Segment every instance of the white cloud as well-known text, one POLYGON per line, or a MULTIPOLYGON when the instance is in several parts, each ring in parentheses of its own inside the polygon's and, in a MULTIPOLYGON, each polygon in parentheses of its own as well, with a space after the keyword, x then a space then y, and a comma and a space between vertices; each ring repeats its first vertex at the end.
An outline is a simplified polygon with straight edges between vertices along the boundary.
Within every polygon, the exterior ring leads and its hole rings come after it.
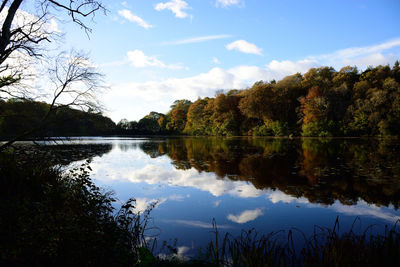
POLYGON ((132 51, 128 51, 127 54, 128 59, 131 65, 138 68, 149 67, 156 67, 165 68, 166 66, 163 62, 159 60, 155 57, 150 56, 146 56, 143 51, 139 50, 134 50, 132 51))
POLYGON ((218 207, 222 201, 223 200, 218 200, 213 203, 214 205, 214 207, 218 207))
POLYGON ((274 204, 279 202, 288 203, 294 202, 306 204, 310 202, 305 198, 304 197, 298 198, 292 196, 284 193, 284 192, 277 190, 276 190, 269 193, 268 192, 268 197, 273 204, 274 202, 274 204))
POLYGON ((318 61, 324 65, 334 66, 334 67, 339 69, 340 67, 348 65, 355 65, 362 69, 368 67, 369 65, 374 66, 384 64, 394 63, 396 59, 398 59, 400 55, 398 53, 396 57, 396 55, 384 53, 384 51, 392 49, 400 46, 400 37, 392 40, 378 44, 369 46, 361 47, 355 47, 344 49, 338 50, 332 53, 308 57, 309 59, 318 61))
POLYGON ((133 22, 146 29, 154 27, 148 23, 138 16, 131 13, 132 12, 126 9, 125 9, 123 10, 119 10, 118 13, 120 16, 126 19, 131 22, 133 22))
POLYGON ((226 45, 226 48, 229 50, 236 50, 245 53, 249 54, 262 55, 262 49, 257 47, 256 45, 248 42, 244 40, 239 40, 235 41, 226 45))
POLYGON ((132 210, 135 212, 143 212, 147 209, 152 205, 154 205, 154 207, 157 207, 164 203, 168 200, 177 201, 181 201, 185 198, 182 196, 176 195, 172 195, 168 197, 163 197, 158 199, 152 198, 136 198, 136 204, 134 209, 132 210))
POLYGON ((392 54, 385 55, 381 53, 375 53, 377 54, 372 54, 364 57, 354 58, 346 58, 342 59, 343 65, 358 66, 362 68, 365 68, 371 65, 371 66, 384 65, 389 63, 390 62, 395 62, 399 58, 392 54))
POLYGON ((183 68, 182 64, 175 64, 167 65, 163 62, 158 59, 154 56, 149 56, 145 55, 143 51, 139 50, 135 49, 137 50, 129 51, 127 53, 127 57, 128 61, 131 65, 132 66, 137 68, 154 67, 162 68, 177 69, 181 69, 183 68))
POLYGON ((334 52, 334 53, 323 55, 316 57, 321 59, 326 58, 331 60, 334 59, 339 59, 353 58, 370 54, 379 53, 385 50, 387 50, 391 48, 400 46, 400 38, 398 38, 380 44, 362 47, 355 47, 344 49, 339 50, 334 52))
MULTIPOLYGON (((178 170, 170 166, 170 159, 167 157, 161 157, 150 161, 144 166, 136 168, 132 166, 132 156, 126 159, 118 157, 119 165, 126 161, 123 165, 127 167, 116 169, 110 166, 116 163, 112 161, 113 155, 106 154, 101 162, 93 162, 91 166, 93 170, 93 174, 96 179, 101 179, 107 181, 128 181, 132 183, 146 183, 152 185, 157 184, 173 186, 178 186, 195 188, 202 191, 208 192, 213 196, 218 197, 226 194, 242 198, 251 198, 261 196, 264 191, 256 188, 251 184, 243 181, 232 181, 227 178, 221 179, 216 179, 214 173, 199 173, 196 169, 192 168, 184 171, 178 170), (162 166, 166 164, 171 167, 168 168, 162 166), (100 177, 95 176, 100 173, 100 177)), ((177 201, 176 196, 171 196, 166 199, 177 201)), ((141 159, 140 162, 146 162, 146 159, 141 159)), ((147 203, 150 200, 146 199, 147 203)))
MULTIPOLYGON (((61 33, 59 26, 55 18, 53 17, 46 16, 39 20, 39 17, 35 15, 25 11, 18 9, 16 13, 15 17, 12 22, 11 29, 21 28, 26 32, 31 32, 31 37, 43 37, 40 35, 49 35, 53 33, 61 33)), ((4 8, 0 14, 0 22, 3 23, 5 19, 8 12, 8 7, 4 7, 4 8)))
POLYGON ((216 6, 219 7, 227 7, 235 5, 244 5, 244 0, 243 1, 241 0, 217 0, 216 2, 216 6))
POLYGON ((185 18, 189 15, 182 10, 189 9, 190 9, 189 5, 185 1, 181 0, 171 0, 171 1, 163 3, 159 3, 155 6, 155 10, 159 11, 167 9, 173 12, 177 18, 185 18))
POLYGON ((134 208, 133 209, 134 212, 143 212, 152 205, 158 206, 164 203, 167 199, 165 198, 158 199, 140 198, 136 198, 136 204, 134 208))
POLYGON ((179 40, 178 41, 166 42, 162 43, 162 45, 177 45, 186 44, 203 42, 213 40, 229 38, 231 37, 231 35, 225 34, 222 34, 218 35, 212 35, 195 37, 179 40))
POLYGON ((46 27, 47 27, 48 32, 52 32, 61 33, 61 31, 57 22, 54 18, 51 18, 48 22, 46 27))
POLYGON ((179 195, 172 195, 168 197, 168 199, 176 201, 183 201, 185 198, 185 196, 179 195))
MULTIPOLYGON (((163 220, 164 222, 168 222, 176 224, 180 224, 186 226, 200 228, 209 229, 213 229, 213 225, 210 221, 210 223, 200 221, 192 220, 163 220)), ((234 227, 227 225, 219 225, 218 223, 218 228, 221 229, 229 229, 234 227)))
POLYGON ((181 246, 177 247, 177 254, 178 258, 183 259, 185 259, 186 258, 185 253, 187 253, 190 249, 189 247, 185 246, 181 246))
POLYGON ((213 57, 212 62, 215 64, 221 64, 221 63, 217 57, 213 57))
POLYGON ((374 204, 369 204, 362 200, 361 200, 355 205, 349 206, 341 204, 337 200, 330 208, 338 212, 346 214, 353 216, 365 216, 378 218, 393 223, 400 221, 400 216, 397 214, 389 212, 391 211, 386 211, 382 208, 374 204))
MULTIPOLYGON (((7 66, 9 68, 1 72, 2 76, 13 75, 16 73, 21 73, 21 81, 13 85, 7 86, 4 91, 0 92, 0 97, 10 97, 6 92, 12 92, 13 95, 25 98, 25 97, 30 98, 28 97, 34 98, 38 101, 41 100, 45 100, 41 98, 45 96, 52 91, 50 89, 44 91, 41 86, 43 81, 37 78, 40 77, 45 73, 47 74, 43 62, 39 59, 34 58, 30 56, 26 53, 22 51, 15 51, 3 62, 3 66, 7 66)), ((46 84, 48 86, 44 88, 50 87, 46 84)))
POLYGON ((246 223, 254 220, 260 216, 263 215, 263 212, 261 208, 256 208, 258 209, 250 210, 246 210, 241 213, 237 215, 229 214, 227 217, 227 219, 233 222, 240 224, 246 223))
POLYGON ((287 75, 293 74, 298 72, 303 73, 307 72, 310 68, 315 67, 319 65, 319 61, 310 59, 305 59, 303 60, 295 61, 285 60, 281 61, 273 60, 269 63, 266 66, 266 70, 267 69, 272 73, 277 76, 277 77, 282 78, 282 74, 287 75))

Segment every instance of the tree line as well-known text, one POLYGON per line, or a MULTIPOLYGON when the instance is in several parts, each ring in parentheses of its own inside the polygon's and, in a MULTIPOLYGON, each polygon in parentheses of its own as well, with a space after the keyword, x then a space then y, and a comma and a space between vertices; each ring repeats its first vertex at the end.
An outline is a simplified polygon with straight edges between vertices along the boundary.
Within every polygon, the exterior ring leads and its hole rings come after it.
POLYGON ((0 100, 0 138, 7 139, 20 135, 27 129, 33 129, 42 122, 44 117, 48 116, 44 125, 30 136, 54 136, 109 135, 117 134, 128 135, 183 135, 206 136, 346 136, 398 136, 400 132, 400 65, 397 60, 393 67, 387 66, 370 67, 360 73, 356 67, 347 66, 336 72, 332 67, 313 68, 303 75, 299 73, 288 76, 279 81, 257 81, 252 87, 240 90, 236 89, 211 97, 199 98, 193 102, 186 100, 176 100, 166 114, 153 111, 138 121, 130 121, 123 119, 116 125, 112 120, 89 108, 87 111, 78 110, 68 106, 55 107, 43 102, 37 102, 27 99, 13 98, 6 100, 0 100))
MULTIPOLYGON (((46 137, 59 136, 79 136, 102 135, 107 135, 114 134, 116 129, 115 123, 109 118, 104 116, 99 113, 89 110, 88 112, 71 108, 67 106, 60 108, 49 114, 45 124, 27 137, 40 136, 46 137)), ((0 100, 0 138, 6 140, 22 134, 28 129, 34 129, 38 126, 49 111, 51 105, 43 102, 15 99, 10 99, 6 101, 0 100)))
POLYGON ((268 136, 385 136, 397 136, 400 132, 400 68, 398 60, 393 67, 387 66, 370 67, 361 72, 355 67, 346 66, 338 71, 331 67, 313 68, 303 75, 299 73, 288 76, 279 81, 257 81, 251 88, 239 90, 235 89, 224 93, 220 93, 215 97, 198 98, 194 103, 188 100, 176 100, 166 114, 152 112, 137 122, 123 119, 116 125, 122 134, 173 134, 231 136, 243 135, 268 136))

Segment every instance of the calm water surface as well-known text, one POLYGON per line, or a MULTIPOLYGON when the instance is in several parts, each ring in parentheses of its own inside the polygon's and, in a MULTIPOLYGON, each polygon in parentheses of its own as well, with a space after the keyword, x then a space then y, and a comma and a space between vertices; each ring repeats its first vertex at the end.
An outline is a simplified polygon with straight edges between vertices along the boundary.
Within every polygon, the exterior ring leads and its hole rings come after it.
MULTIPOLYGON (((167 138, 157 139, 135 138, 94 138, 69 141, 65 146, 76 144, 75 149, 92 151, 92 177, 98 185, 115 192, 118 199, 125 201, 132 197, 137 198, 137 211, 143 211, 150 203, 157 202, 157 206, 151 213, 153 226, 159 227, 158 240, 176 240, 181 254, 194 255, 212 239, 212 219, 215 218, 220 230, 239 235, 242 229, 254 228, 265 233, 296 227, 307 235, 312 235, 315 225, 331 228, 339 215, 341 230, 349 229, 356 218, 360 218, 353 227, 360 230, 371 224, 377 224, 372 231, 383 231, 385 225, 393 225, 400 217, 400 145, 398 140, 326 139, 222 138, 167 138)), ((83 152, 72 165, 80 163, 85 156, 83 152)))

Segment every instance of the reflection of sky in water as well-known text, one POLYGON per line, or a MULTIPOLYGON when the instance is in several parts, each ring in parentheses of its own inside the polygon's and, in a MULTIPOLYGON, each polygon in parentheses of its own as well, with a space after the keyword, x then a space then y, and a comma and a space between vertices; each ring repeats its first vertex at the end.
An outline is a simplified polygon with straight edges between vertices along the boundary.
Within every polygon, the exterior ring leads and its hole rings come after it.
POLYGON ((215 218, 220 229, 228 231, 235 235, 240 234, 241 229, 255 228, 259 231, 267 233, 280 230, 287 230, 292 227, 300 229, 306 234, 311 234, 315 225, 331 227, 339 214, 342 230, 349 229, 356 216, 360 216, 363 226, 374 224, 382 225, 395 222, 400 219, 400 213, 389 207, 379 207, 361 200, 355 205, 342 205, 339 201, 335 201, 333 205, 312 204, 305 197, 297 198, 286 194, 279 190, 265 189, 257 189, 252 183, 245 181, 233 181, 226 178, 218 178, 213 172, 200 172, 193 168, 186 170, 177 170, 171 163, 171 159, 165 155, 153 159, 137 146, 142 140, 127 140, 108 140, 113 143, 112 151, 99 157, 95 157, 91 165, 93 170, 92 175, 98 185, 115 191, 118 199, 125 201, 131 197, 136 198, 136 211, 143 211, 150 203, 159 202, 151 214, 154 219, 153 224, 160 228, 159 240, 170 240, 176 238, 181 246, 181 254, 186 253, 196 252, 199 246, 204 247, 212 237, 212 219, 215 218))

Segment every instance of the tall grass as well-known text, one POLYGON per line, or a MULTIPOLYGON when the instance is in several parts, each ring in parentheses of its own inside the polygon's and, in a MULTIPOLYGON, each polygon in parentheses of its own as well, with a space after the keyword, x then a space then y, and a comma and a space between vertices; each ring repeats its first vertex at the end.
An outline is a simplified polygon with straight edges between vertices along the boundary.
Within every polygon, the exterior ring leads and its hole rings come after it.
POLYGON ((300 230, 294 228, 288 231, 285 236, 284 231, 272 232, 266 235, 261 235, 254 229, 243 231, 240 236, 235 237, 228 233, 221 236, 214 220, 213 222, 215 239, 209 243, 206 260, 211 266, 322 266, 396 266, 400 266, 400 229, 397 223, 391 227, 386 226, 383 234, 375 234, 371 233, 373 226, 367 227, 360 233, 354 232, 354 224, 348 232, 340 233, 340 227, 339 218, 337 218, 334 224, 333 228, 315 227, 313 236, 307 238, 300 230), (294 239, 295 234, 299 234, 304 241, 304 246, 299 248, 294 239))

